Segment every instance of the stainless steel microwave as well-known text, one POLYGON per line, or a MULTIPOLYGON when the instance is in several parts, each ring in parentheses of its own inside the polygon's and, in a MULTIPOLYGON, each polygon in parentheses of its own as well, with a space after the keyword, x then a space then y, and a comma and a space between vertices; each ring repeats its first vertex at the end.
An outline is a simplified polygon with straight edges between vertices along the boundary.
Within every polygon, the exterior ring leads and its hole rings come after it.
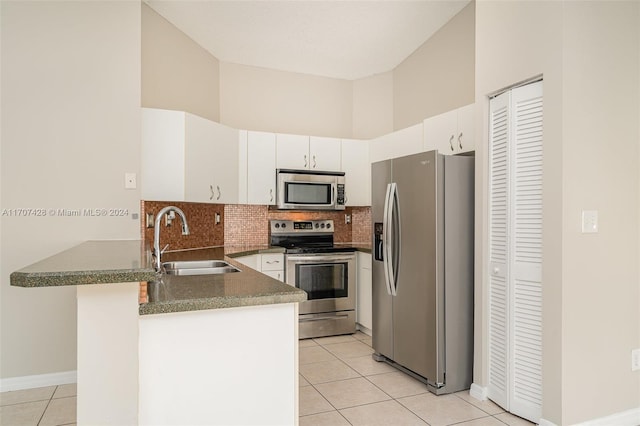
POLYGON ((303 170, 277 169, 277 205, 278 209, 312 210, 345 210, 345 172, 326 172, 303 170))

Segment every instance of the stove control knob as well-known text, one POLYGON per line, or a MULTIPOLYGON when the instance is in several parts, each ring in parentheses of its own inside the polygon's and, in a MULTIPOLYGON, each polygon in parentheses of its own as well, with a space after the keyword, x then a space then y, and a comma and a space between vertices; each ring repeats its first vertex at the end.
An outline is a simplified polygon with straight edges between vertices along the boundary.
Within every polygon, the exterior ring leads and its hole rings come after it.
POLYGON ((280 224, 278 223, 277 224, 276 222, 275 227, 277 230, 280 226, 280 224))
POLYGON ((326 226, 327 229, 331 228, 331 223, 327 223, 326 226))
POLYGON ((285 227, 286 229, 286 223, 282 223, 281 227, 284 229, 285 227))
POLYGON ((325 223, 322 223, 321 226, 322 229, 326 228, 325 227, 325 223))
POLYGON ((320 225, 317 223, 315 223, 315 228, 319 228, 320 225))

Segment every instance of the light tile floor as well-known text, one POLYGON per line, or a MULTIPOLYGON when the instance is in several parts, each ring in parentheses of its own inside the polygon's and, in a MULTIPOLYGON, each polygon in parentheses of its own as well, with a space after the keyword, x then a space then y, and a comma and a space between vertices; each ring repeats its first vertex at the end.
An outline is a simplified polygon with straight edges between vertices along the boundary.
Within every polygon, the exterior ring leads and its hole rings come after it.
POLYGON ((51 426, 76 425, 76 384, 63 385, 0 393, 0 425, 13 426, 51 426))
MULTIPOLYGON (((382 425, 388 426, 421 425, 505 426, 532 426, 529 422, 505 412, 500 407, 489 401, 477 401, 466 391, 448 395, 436 396, 428 392, 426 385, 384 363, 375 362, 372 358, 371 337, 359 332, 353 335, 302 340, 299 345, 300 375, 299 410, 301 426, 382 425)), ((0 393, 0 425, 15 426, 49 426, 76 425, 76 385, 72 384, 26 390, 0 393)))
POLYGON ((386 364, 377 362, 372 359, 371 337, 359 332, 353 335, 304 340, 300 341, 300 398, 299 410, 301 426, 380 425, 391 426, 412 425, 505 426, 532 426, 530 422, 506 412, 490 401, 478 401, 471 397, 468 390, 448 395, 436 396, 429 392, 425 384, 386 364))

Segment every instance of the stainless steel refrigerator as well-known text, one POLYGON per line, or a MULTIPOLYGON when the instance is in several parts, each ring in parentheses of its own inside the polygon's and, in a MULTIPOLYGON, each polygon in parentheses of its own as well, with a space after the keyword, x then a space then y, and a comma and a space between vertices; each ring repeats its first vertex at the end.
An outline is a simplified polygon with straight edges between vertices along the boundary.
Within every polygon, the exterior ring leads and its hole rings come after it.
POLYGON ((373 280, 373 337, 374 359, 388 362, 426 382, 430 391, 436 394, 451 393, 469 388, 472 380, 473 346, 473 284, 474 156, 447 156, 431 151, 372 164, 373 280))

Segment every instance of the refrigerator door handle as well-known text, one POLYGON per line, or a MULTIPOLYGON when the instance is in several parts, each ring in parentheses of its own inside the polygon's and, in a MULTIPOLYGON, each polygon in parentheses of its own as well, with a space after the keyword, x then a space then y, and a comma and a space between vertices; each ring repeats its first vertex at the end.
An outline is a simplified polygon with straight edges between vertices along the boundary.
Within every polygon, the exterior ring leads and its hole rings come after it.
POLYGON ((400 245, 400 220, 399 201, 398 188, 396 183, 392 183, 390 198, 390 212, 389 229, 391 230, 390 243, 390 254, 389 258, 390 270, 389 274, 390 279, 391 295, 397 296, 398 275, 401 243, 400 245))
POLYGON ((391 283, 392 283, 392 275, 390 274, 391 254, 391 233, 392 233, 390 224, 392 203, 391 199, 392 193, 392 187, 393 183, 389 183, 386 190, 385 199, 383 221, 383 226, 384 228, 382 240, 383 260, 384 279, 388 295, 393 295, 391 283))
POLYGON ((402 245, 400 241, 400 236, 403 234, 400 231, 400 199, 398 193, 398 185, 394 183, 393 186, 393 212, 392 216, 393 224, 393 259, 391 259, 392 265, 393 278, 391 290, 395 297, 398 293, 398 272, 400 269, 400 252, 402 245))
POLYGON ((387 186, 387 195, 385 201, 385 211, 384 220, 386 229, 385 234, 385 252, 384 256, 385 272, 385 280, 387 284, 387 292, 394 297, 397 293, 397 270, 399 254, 399 225, 398 209, 398 201, 397 184, 392 182, 387 186))

